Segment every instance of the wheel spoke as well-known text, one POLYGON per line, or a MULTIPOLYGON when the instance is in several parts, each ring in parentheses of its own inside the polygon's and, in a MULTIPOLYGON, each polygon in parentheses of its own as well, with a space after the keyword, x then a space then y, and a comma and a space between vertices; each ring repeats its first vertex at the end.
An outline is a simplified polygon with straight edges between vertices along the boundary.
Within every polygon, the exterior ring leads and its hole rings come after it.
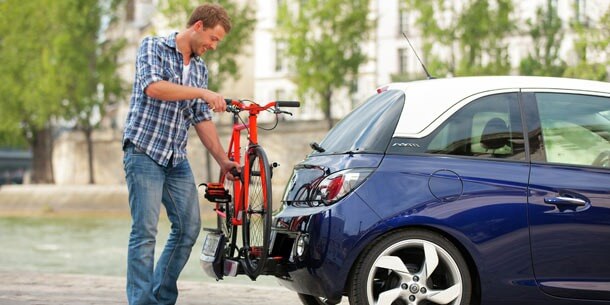
POLYGON ((470 304, 471 278, 468 268, 457 250, 441 236, 435 233, 413 229, 407 232, 395 232, 374 245, 369 255, 365 256, 359 265, 366 263, 366 273, 355 273, 361 275, 351 279, 351 287, 348 293, 350 300, 356 300, 359 304, 392 305, 411 305, 424 304, 447 305, 470 304), (362 288, 366 288, 366 294, 362 293, 362 288))
POLYGON ((437 252, 435 246, 430 243, 426 242, 424 244, 425 264, 424 262, 425 269, 422 274, 422 276, 423 280, 427 280, 434 271, 438 265, 439 261, 437 252))
POLYGON ((250 174, 248 208, 248 218, 250 221, 249 227, 250 233, 249 243, 251 247, 262 247, 264 242, 264 219, 262 213, 264 206, 263 185, 261 178, 259 167, 259 159, 257 158, 253 160, 250 174))
POLYGON ((427 295, 427 299, 435 303, 440 304, 447 304, 451 302, 461 295, 462 287, 461 283, 458 283, 444 290, 429 290, 429 293, 427 295))
POLYGON ((269 210, 271 207, 271 186, 268 174, 266 170, 268 167, 265 155, 262 149, 256 148, 251 151, 247 154, 248 161, 247 165, 249 170, 247 183, 243 186, 247 189, 248 195, 245 199, 245 204, 248 208, 244 211, 244 224, 242 232, 243 236, 244 250, 243 254, 245 263, 245 273, 249 275, 253 280, 263 271, 268 251, 271 220, 271 214, 269 210))
POLYGON ((403 290, 400 287, 395 289, 385 291, 385 292, 379 294, 379 297, 377 301, 376 305, 391 305, 393 301, 397 299, 403 290))
POLYGON ((378 268, 383 268, 402 273, 405 273, 410 274, 410 273, 407 268, 403 262, 399 257, 395 256, 382 256, 377 259, 374 266, 378 268))

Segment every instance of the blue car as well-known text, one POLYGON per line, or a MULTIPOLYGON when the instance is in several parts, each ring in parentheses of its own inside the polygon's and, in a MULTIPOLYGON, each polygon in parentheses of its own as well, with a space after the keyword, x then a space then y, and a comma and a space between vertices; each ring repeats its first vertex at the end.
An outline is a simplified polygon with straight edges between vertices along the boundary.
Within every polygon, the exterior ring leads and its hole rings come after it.
POLYGON ((347 297, 351 305, 465 304, 610 304, 610 83, 558 78, 507 76, 440 79, 390 84, 383 87, 335 126, 304 161, 296 165, 286 188, 281 209, 274 219, 270 257, 282 258, 275 275, 283 286, 296 291, 304 304, 337 304, 347 297))

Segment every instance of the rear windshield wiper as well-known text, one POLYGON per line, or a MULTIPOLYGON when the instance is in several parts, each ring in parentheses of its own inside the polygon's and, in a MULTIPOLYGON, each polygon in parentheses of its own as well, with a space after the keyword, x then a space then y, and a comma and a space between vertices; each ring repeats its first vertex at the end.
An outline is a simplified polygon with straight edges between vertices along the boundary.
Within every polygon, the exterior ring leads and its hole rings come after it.
POLYGON ((310 147, 316 151, 322 153, 326 151, 325 149, 320 146, 317 142, 312 142, 311 144, 310 142, 310 147))

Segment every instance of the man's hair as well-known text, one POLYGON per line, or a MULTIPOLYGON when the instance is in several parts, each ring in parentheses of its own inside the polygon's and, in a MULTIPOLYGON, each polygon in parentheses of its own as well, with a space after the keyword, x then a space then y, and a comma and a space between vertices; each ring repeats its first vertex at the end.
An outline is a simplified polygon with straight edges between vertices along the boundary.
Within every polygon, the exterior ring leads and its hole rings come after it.
POLYGON ((227 13, 223 7, 217 4, 203 4, 194 9, 187 23, 187 27, 190 27, 198 21, 202 21, 204 28, 213 28, 218 25, 222 26, 226 33, 229 33, 231 29, 231 22, 229 17, 227 13))

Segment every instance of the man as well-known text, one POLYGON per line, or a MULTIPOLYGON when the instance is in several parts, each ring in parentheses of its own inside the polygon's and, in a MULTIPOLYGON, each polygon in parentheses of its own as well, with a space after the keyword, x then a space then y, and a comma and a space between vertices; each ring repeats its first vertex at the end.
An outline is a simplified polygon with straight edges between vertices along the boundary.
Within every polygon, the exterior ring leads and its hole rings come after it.
POLYGON ((187 131, 193 125, 201 141, 225 172, 238 165, 228 159, 220 143, 215 126, 211 119, 211 111, 222 112, 227 108, 222 95, 207 89, 208 73, 204 61, 200 58, 205 52, 215 49, 217 45, 231 29, 231 23, 225 10, 220 5, 204 4, 194 10, 187 24, 187 28, 166 37, 148 37, 144 39, 137 54, 135 80, 123 138, 124 162, 132 221, 128 252, 127 285, 126 289, 129 304, 175 304, 178 296, 177 280, 188 259, 200 231, 200 214, 197 192, 192 172, 186 157, 187 131), (171 225, 170 235, 156 266, 154 266, 154 248, 161 203, 165 206, 171 225))

